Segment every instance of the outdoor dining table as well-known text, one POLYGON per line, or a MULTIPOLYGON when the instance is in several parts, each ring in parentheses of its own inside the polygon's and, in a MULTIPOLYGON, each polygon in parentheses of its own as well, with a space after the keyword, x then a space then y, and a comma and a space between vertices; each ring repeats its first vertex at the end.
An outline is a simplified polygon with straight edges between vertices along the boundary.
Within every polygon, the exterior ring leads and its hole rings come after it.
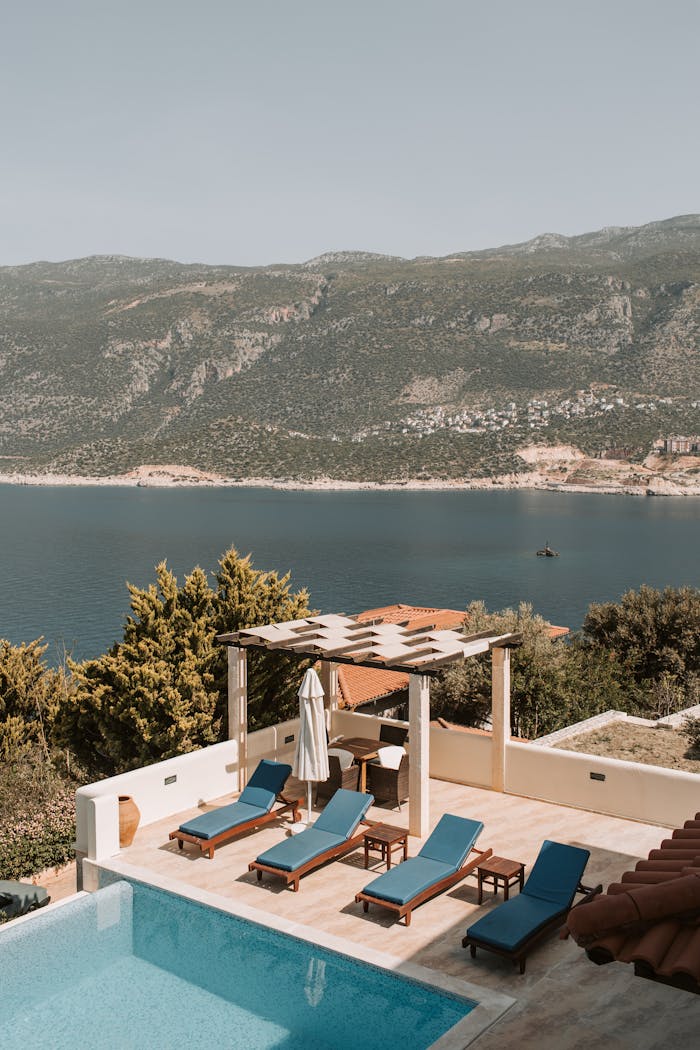
POLYGON ((360 792, 366 792, 366 772, 368 762, 376 758, 380 748, 388 746, 387 742, 376 739, 357 737, 343 738, 337 742, 337 746, 352 753, 360 768, 360 792))

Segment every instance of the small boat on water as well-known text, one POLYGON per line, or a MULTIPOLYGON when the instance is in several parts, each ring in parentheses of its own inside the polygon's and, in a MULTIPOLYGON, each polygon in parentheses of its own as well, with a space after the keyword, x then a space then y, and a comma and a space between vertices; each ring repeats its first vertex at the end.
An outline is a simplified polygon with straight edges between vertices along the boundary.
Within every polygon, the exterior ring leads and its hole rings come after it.
POLYGON ((545 545, 542 549, 536 551, 537 556, 546 557, 558 557, 560 553, 550 548, 548 540, 545 545))

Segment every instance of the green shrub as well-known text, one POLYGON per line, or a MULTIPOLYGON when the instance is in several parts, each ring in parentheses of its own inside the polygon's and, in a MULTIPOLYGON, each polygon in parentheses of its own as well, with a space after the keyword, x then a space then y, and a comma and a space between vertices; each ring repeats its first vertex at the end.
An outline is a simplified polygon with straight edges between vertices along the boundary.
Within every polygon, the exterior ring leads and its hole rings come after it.
POLYGON ((20 815, 14 820, 4 821, 0 833, 0 879, 20 880, 38 873, 47 868, 62 866, 74 858, 75 822, 75 808, 73 792, 61 791, 51 802, 29 815, 20 815))
POLYGON ((74 858, 75 814, 74 792, 76 784, 82 777, 82 771, 75 770, 76 779, 45 759, 41 746, 36 746, 31 752, 23 751, 21 758, 14 762, 8 762, 0 768, 0 879, 20 880, 36 874, 49 867, 61 866, 74 858))
POLYGON ((700 753, 700 717, 686 716, 683 722, 681 731, 687 738, 689 742, 691 751, 700 753))

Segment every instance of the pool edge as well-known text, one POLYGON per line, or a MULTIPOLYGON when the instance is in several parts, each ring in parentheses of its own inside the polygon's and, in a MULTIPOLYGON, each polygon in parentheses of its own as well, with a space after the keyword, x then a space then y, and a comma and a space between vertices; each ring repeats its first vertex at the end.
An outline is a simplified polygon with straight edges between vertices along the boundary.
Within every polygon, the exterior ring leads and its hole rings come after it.
POLYGON ((476 1004, 470 1013, 440 1037, 428 1050, 459 1050, 470 1045, 506 1013, 517 1000, 510 996, 399 958, 388 953, 378 951, 303 923, 297 923, 170 877, 159 875, 118 858, 110 858, 109 861, 84 861, 84 882, 89 892, 98 888, 100 870, 131 879, 276 931, 339 954, 358 962, 371 965, 445 993, 476 1004))

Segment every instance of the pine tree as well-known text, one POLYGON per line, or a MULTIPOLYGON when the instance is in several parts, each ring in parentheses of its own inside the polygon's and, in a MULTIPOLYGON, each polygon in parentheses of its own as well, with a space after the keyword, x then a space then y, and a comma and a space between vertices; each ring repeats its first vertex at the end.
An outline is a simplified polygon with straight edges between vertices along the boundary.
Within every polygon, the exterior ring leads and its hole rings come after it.
MULTIPOLYGON (((182 587, 164 562, 156 567, 156 583, 142 589, 129 585, 131 613, 125 624, 123 639, 100 658, 70 665, 76 689, 61 708, 57 721, 61 738, 91 770, 110 774, 150 763, 226 739, 227 671, 227 648, 215 642, 217 634, 274 621, 300 618, 307 614, 307 592, 290 593, 290 577, 254 569, 250 559, 231 549, 222 556, 216 576, 216 589, 212 589, 202 568, 196 568, 186 577, 182 587)), ((249 667, 249 728, 254 729, 283 720, 297 709, 296 691, 304 666, 280 653, 251 654, 249 667)))
MULTIPOLYGON (((281 577, 275 572, 266 572, 254 569, 250 557, 242 557, 232 548, 221 558, 219 571, 216 575, 215 617, 217 633, 227 633, 267 623, 301 619, 309 615, 307 590, 290 593, 290 572, 281 577)), ((295 716, 298 710, 298 686, 309 663, 281 652, 248 650, 248 726, 251 731, 295 716)), ((226 654, 222 653, 221 663, 217 667, 217 683, 220 695, 226 703, 226 654)))
POLYGON ((49 754, 49 745, 55 716, 66 691, 66 683, 62 671, 47 669, 43 659, 47 646, 39 639, 16 646, 4 639, 0 639, 0 757, 5 761, 14 761, 38 746, 46 759, 49 754))

